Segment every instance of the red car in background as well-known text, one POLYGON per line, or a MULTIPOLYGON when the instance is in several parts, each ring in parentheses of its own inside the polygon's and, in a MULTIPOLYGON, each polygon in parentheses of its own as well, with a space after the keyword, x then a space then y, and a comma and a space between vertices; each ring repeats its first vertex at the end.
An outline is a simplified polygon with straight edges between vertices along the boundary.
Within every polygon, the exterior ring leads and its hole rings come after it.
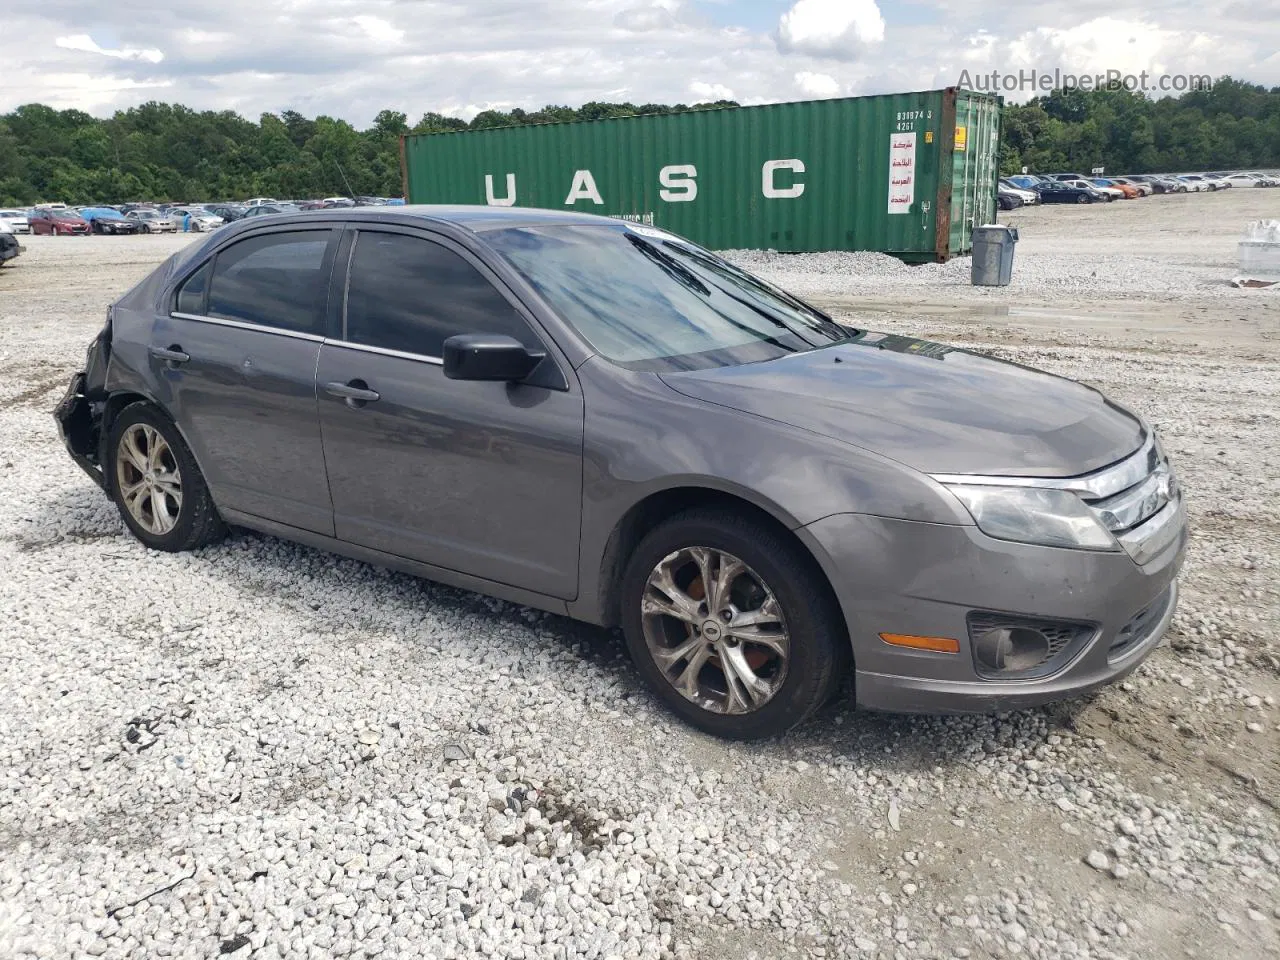
POLYGON ((65 235, 91 235, 90 223, 77 214, 69 210, 37 209, 32 211, 28 218, 32 234, 65 235))

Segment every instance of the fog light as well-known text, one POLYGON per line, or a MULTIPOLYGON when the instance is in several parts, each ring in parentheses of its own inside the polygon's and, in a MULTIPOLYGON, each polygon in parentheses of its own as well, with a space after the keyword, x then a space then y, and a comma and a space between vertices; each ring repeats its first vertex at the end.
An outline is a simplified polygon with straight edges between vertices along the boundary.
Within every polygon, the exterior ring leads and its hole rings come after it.
POLYGON ((1028 627, 1000 627, 986 632, 977 637, 974 646, 975 657, 983 667, 994 673, 1019 673, 1033 669, 1045 661, 1052 652, 1049 639, 1041 631, 1028 627))

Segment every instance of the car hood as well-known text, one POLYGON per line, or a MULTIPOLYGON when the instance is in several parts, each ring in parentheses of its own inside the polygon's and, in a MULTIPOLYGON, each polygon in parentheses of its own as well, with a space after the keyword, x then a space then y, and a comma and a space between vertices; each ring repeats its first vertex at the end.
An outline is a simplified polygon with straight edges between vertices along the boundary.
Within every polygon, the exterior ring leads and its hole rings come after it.
POLYGON ((661 375, 667 385, 681 394, 777 421, 862 447, 924 472, 1028 476, 1073 476, 1097 470, 1135 451, 1144 438, 1144 427, 1136 417, 1087 386, 1030 368, 935 343, 896 335, 861 333, 848 342, 767 362, 661 375))

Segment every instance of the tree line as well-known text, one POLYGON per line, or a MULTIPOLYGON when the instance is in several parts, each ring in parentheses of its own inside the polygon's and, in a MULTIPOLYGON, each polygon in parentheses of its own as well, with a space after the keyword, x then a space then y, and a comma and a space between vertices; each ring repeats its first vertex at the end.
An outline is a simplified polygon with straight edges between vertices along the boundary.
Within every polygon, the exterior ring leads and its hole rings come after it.
MULTIPOLYGON (((57 200, 71 204, 232 199, 260 195, 294 198, 340 195, 397 196, 401 191, 399 140, 401 135, 738 107, 732 100, 690 105, 591 102, 578 108, 550 105, 539 110, 483 111, 469 122, 429 111, 411 126, 405 113, 384 109, 364 131, 327 115, 309 119, 296 112, 263 113, 255 123, 231 111, 195 111, 181 105, 150 102, 100 119, 78 110, 57 110, 41 104, 24 105, 0 117, 0 205, 25 205, 57 200)), ((1060 90, 1005 109, 1000 148, 1000 171, 1054 171, 1102 166, 1116 173, 1280 167, 1280 86, 1272 89, 1223 77, 1209 89, 1157 100, 1124 90, 1060 90)))

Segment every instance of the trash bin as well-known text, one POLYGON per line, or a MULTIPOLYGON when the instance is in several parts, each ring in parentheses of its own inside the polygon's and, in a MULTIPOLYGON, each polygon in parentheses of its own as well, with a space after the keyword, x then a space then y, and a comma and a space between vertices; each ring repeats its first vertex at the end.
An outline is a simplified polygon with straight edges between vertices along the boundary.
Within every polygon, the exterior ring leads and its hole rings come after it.
POLYGON ((1011 279, 1015 244, 1019 239, 1017 229, 1003 225, 994 224, 974 227, 972 242, 971 285, 1001 286, 1010 284, 1011 279))

